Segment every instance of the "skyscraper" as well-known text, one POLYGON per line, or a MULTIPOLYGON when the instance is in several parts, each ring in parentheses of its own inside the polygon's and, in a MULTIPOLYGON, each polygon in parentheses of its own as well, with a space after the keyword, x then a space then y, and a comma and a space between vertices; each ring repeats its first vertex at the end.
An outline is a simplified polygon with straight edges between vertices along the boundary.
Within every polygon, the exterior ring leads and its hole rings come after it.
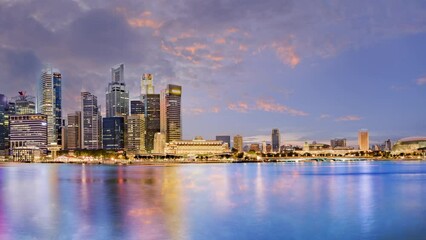
POLYGON ((144 103, 140 100, 132 100, 130 104, 131 104, 131 115, 138 114, 145 114, 145 110, 144 103))
POLYGON ((144 73, 141 78, 141 95, 149 94, 153 94, 155 93, 154 90, 153 80, 154 80, 153 74, 145 73, 144 73))
POLYGON ((234 148, 239 152, 243 152, 243 137, 239 135, 235 135, 237 136, 234 136, 233 143, 233 148, 234 148))
POLYGON ((145 145, 146 151, 150 152, 153 150, 154 138, 155 133, 160 132, 160 95, 158 94, 147 94, 142 96, 145 110, 146 126, 145 145))
POLYGON ((164 154, 165 152, 166 143, 165 134, 161 132, 157 132, 154 136, 154 148, 152 152, 158 154, 164 154))
POLYGON ((369 135, 368 130, 363 129, 358 132, 358 138, 359 150, 364 151, 368 151, 369 149, 369 135))
POLYGON ((124 118, 122 117, 106 117, 108 118, 103 118, 102 125, 102 135, 103 149, 110 150, 120 150, 124 149, 124 137, 125 133, 124 126, 124 118))
POLYGON ((8 104, 6 96, 2 94, 0 94, 0 155, 5 155, 8 153, 9 143, 8 145, 9 139, 9 113, 10 115, 9 108, 9 104, 8 104))
POLYGON ((166 137, 166 142, 170 142, 174 140, 181 140, 182 138, 181 110, 181 98, 182 90, 181 86, 170 84, 169 83, 166 89, 161 95, 161 132, 165 133, 166 137))
POLYGON ((21 91, 20 93, 19 91, 19 96, 17 96, 13 98, 12 99, 15 104, 15 114, 19 114, 17 115, 24 114, 34 114, 36 113, 35 98, 35 97, 27 95, 26 94, 26 93, 21 91))
POLYGON ((97 97, 92 94, 88 92, 81 92, 82 102, 82 149, 99 149, 102 147, 101 140, 101 128, 102 130, 100 108, 97 104, 97 97))
POLYGON ((37 106, 37 112, 43 114, 47 116, 48 140, 48 144, 57 143, 55 144, 61 145, 61 137, 62 115, 61 90, 62 80, 62 76, 59 70, 48 66, 42 70, 42 71, 38 87, 37 106))
POLYGON ((280 134, 279 129, 272 129, 272 151, 275 152, 279 152, 280 150, 280 134))
POLYGON ((221 141, 222 141, 222 142, 227 144, 228 149, 231 149, 231 140, 230 136, 227 136, 224 135, 220 136, 216 136, 216 140, 221 141))
POLYGON ((81 129, 82 125, 81 120, 82 120, 81 111, 76 111, 75 113, 71 113, 67 115, 68 124, 67 125, 67 148, 73 150, 82 148, 82 133, 81 129))
POLYGON ((143 114, 133 114, 127 118, 127 132, 126 136, 127 140, 126 147, 127 145, 127 151, 131 152, 135 154, 141 154, 146 152, 145 147, 145 131, 146 133, 145 115, 143 114))
POLYGON ((107 88, 106 95, 106 116, 109 117, 119 116, 119 117, 123 116, 128 115, 129 111, 129 93, 126 87, 124 80, 124 64, 120 64, 112 68, 111 71, 112 82, 109 83, 107 88))

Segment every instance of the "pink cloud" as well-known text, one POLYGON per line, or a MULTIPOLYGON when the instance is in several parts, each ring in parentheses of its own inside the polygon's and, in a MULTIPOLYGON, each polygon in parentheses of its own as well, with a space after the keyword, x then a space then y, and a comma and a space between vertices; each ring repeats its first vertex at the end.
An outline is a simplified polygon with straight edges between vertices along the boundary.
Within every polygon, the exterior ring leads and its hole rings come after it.
POLYGON ((239 112, 244 113, 248 112, 249 108, 248 104, 244 102, 237 102, 239 103, 234 103, 228 104, 228 109, 230 110, 239 112))
POLYGON ((348 116, 343 116, 336 119, 336 121, 358 121, 362 119, 361 117, 354 115, 346 115, 348 116))
POLYGON ((424 77, 421 77, 416 80, 416 84, 419 85, 426 85, 426 76, 422 76, 424 77))
POLYGON ((294 109, 282 104, 276 103, 270 100, 266 100, 260 99, 256 101, 256 109, 268 112, 274 112, 287 113, 293 116, 306 116, 309 114, 300 110, 294 109))
POLYGON ((272 46, 274 49, 278 57, 283 63, 288 65, 292 68, 294 68, 299 64, 301 60, 299 55, 296 53, 295 48, 294 46, 290 46, 274 43, 272 46))

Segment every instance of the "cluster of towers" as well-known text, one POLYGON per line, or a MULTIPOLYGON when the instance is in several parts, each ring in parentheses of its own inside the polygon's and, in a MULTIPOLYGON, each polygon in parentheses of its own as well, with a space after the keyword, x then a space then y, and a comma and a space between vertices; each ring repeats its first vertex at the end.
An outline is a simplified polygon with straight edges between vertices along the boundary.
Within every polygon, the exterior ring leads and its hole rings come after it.
POLYGON ((181 101, 182 86, 170 84, 160 93, 155 93, 154 86, 154 78, 152 74, 143 74, 141 78, 141 95, 130 101, 129 93, 124 80, 124 63, 111 68, 111 80, 108 84, 106 91, 106 116, 102 118, 101 109, 97 96, 90 92, 81 92, 81 107, 76 111, 68 114, 66 118, 62 118, 62 75, 60 71, 49 66, 43 69, 37 85, 37 97, 30 96, 23 92, 19 92, 19 96, 11 98, 9 102, 4 94, 0 94, 0 155, 6 155, 23 150, 28 151, 35 149, 40 149, 45 152, 49 146, 57 146, 67 150, 88 149, 127 150, 136 154, 147 153, 163 153, 166 142, 182 139, 181 101))

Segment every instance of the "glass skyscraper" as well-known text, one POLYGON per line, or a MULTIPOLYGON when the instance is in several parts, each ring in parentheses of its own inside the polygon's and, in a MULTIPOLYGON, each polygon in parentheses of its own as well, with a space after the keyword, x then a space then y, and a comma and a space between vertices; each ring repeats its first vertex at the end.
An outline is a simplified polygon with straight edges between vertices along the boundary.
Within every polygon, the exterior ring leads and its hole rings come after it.
POLYGON ((275 152, 279 152, 280 150, 280 134, 279 129, 272 129, 272 151, 275 152))
POLYGON ((222 141, 222 142, 227 144, 228 149, 231 149, 231 137, 229 136, 223 135, 221 136, 216 136, 216 140, 221 141, 222 141))
MULTIPOLYGON (((182 130, 181 107, 181 103, 182 87, 177 85, 168 84, 166 90, 162 92, 161 97, 161 132, 165 133, 166 137, 166 142, 170 142, 174 140, 182 140, 182 130)), ((230 145, 230 139, 229 142, 230 145)))
POLYGON ((146 151, 150 152, 153 150, 154 142, 154 137, 155 133, 160 132, 160 94, 147 94, 142 96, 144 105, 145 107, 146 129, 145 142, 145 147, 146 151))
POLYGON ((102 133, 103 149, 110 150, 120 150, 124 149, 124 131, 125 133, 124 126, 124 118, 122 117, 106 117, 108 118, 103 118, 102 125, 102 133))
POLYGON ((108 85, 106 93, 106 116, 109 117, 121 116, 125 116, 129 114, 129 93, 126 87, 124 80, 124 64, 119 65, 111 69, 111 75, 112 81, 108 85))
POLYGON ((38 86, 37 103, 37 112, 43 114, 47 116, 48 140, 48 144, 57 143, 55 144, 62 145, 62 135, 61 131, 62 121, 62 97, 61 90, 62 80, 62 76, 59 70, 48 66, 42 70, 42 71, 38 86))
POLYGON ((101 133, 102 128, 101 121, 100 106, 97 105, 97 97, 89 92, 81 92, 82 104, 82 149, 98 149, 102 148, 101 133))

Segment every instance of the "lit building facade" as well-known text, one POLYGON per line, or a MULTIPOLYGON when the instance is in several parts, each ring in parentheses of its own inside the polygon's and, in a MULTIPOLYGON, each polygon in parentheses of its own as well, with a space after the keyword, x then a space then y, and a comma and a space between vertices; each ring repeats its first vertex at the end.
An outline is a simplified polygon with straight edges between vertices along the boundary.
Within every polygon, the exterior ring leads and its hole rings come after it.
POLYGON ((131 108, 130 106, 131 115, 138 114, 145 114, 145 110, 144 103, 140 100, 132 100, 130 103, 131 108))
POLYGON ((215 140, 216 139, 218 141, 222 141, 222 142, 227 144, 227 148, 230 149, 231 149, 231 138, 230 136, 222 135, 220 136, 216 136, 215 140))
POLYGON ((358 133, 358 140, 359 150, 362 151, 368 151, 369 149, 369 134, 368 130, 360 130, 358 133))
POLYGON ((395 145, 392 148, 392 153, 394 154, 407 153, 412 153, 417 152, 422 150, 419 149, 426 149, 426 137, 406 137, 408 138, 403 138, 397 141, 395 145))
POLYGON ((129 93, 126 87, 124 80, 124 63, 119 65, 111 69, 111 74, 112 82, 109 83, 106 92, 106 117, 114 117, 116 116, 123 117, 129 114, 129 93))
POLYGON ((102 120, 100 112, 100 108, 97 104, 97 97, 89 92, 81 92, 82 104, 82 149, 98 149, 102 148, 101 133, 102 127, 101 120, 102 120))
POLYGON ((166 142, 166 138, 164 133, 159 132, 154 135, 154 148, 152 152, 152 153, 159 154, 164 154, 165 152, 166 142))
POLYGON ((61 90, 62 80, 62 76, 59 70, 52 68, 49 66, 42 70, 42 71, 38 87, 37 106, 37 113, 43 114, 47 116, 48 128, 48 143, 61 145, 62 135, 61 137, 62 115, 62 95, 61 90))
POLYGON ((233 148, 234 148, 239 152, 243 152, 243 137, 239 135, 235 135, 237 136, 234 136, 233 143, 233 148))
POLYGON ((145 147, 145 131, 146 133, 145 115, 143 114, 133 114, 127 118, 127 132, 126 137, 127 141, 126 145, 127 151, 128 151, 135 154, 142 154, 146 152, 145 147))
POLYGON ((166 89, 161 94, 161 110, 160 117, 161 115, 160 128, 161 132, 165 133, 166 137, 166 143, 174 140, 182 140, 182 129, 181 106, 181 100, 182 90, 181 86, 170 84, 168 84, 166 89))
POLYGON ((123 150, 124 148, 124 138, 125 134, 124 119, 123 117, 105 117, 107 118, 103 118, 102 125, 102 135, 103 149, 110 150, 123 150))
POLYGON ((23 115, 12 115, 9 117, 10 121, 10 132, 9 136, 10 140, 10 149, 13 155, 14 149, 22 147, 35 147, 41 149, 46 149, 48 142, 48 119, 46 115, 40 114, 27 114, 23 115))
POLYGON ((76 112, 68 114, 67 117, 67 149, 74 150, 83 148, 82 147, 82 128, 81 130, 82 124, 82 116, 81 111, 76 111, 76 112))
POLYGON ((148 73, 144 73, 141 78, 141 95, 152 94, 156 93, 155 92, 154 90, 154 86, 153 84, 154 78, 153 74, 148 73))
POLYGON ((153 149, 154 141, 154 137, 155 133, 160 132, 160 94, 147 94, 142 96, 143 98, 144 105, 145 109, 146 131, 145 140, 145 148, 147 152, 151 152, 153 149))
POLYGON ((36 112, 36 110, 35 97, 31 96, 25 94, 25 92, 19 92, 19 96, 12 98, 13 103, 14 101, 15 107, 15 114, 19 115, 24 114, 35 114, 36 112))
POLYGON ((271 134, 272 142, 271 140, 272 146, 272 151, 275 152, 279 152, 280 150, 280 134, 279 129, 272 129, 272 136, 271 134))
POLYGON ((201 138, 198 138, 193 140, 176 140, 169 142, 171 143, 166 143, 165 154, 178 155, 203 155, 212 154, 210 155, 224 154, 226 151, 226 145, 222 141, 210 140, 205 140, 201 138))
POLYGON ((0 156, 3 155, 8 155, 9 153, 9 146, 10 148, 9 139, 9 116, 15 114, 14 104, 8 102, 6 96, 2 94, 0 94, 0 156))

